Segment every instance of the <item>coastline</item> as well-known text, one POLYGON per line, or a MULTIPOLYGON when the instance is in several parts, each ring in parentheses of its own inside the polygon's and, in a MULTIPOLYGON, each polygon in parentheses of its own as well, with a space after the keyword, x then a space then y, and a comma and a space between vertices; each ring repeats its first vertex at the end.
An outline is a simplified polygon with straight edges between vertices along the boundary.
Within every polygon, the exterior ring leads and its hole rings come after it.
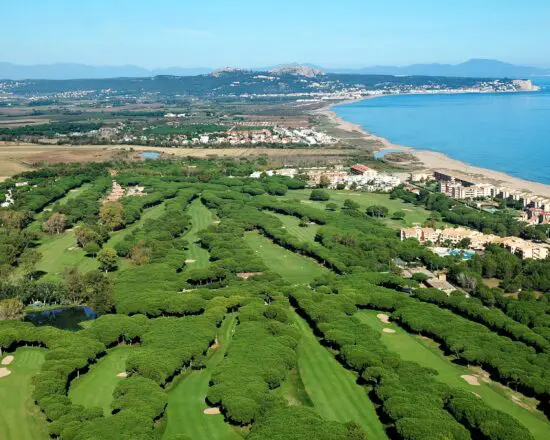
MULTIPOLYGON (((345 120, 338 115, 332 108, 337 105, 343 105, 358 102, 357 100, 350 100, 337 103, 332 103, 323 108, 316 111, 315 113, 324 115, 340 129, 351 133, 356 132, 366 139, 377 142, 382 146, 372 152, 375 153, 390 149, 396 149, 408 152, 415 156, 419 161, 418 166, 432 171, 439 170, 450 171, 466 175, 479 183, 489 183, 499 186, 503 186, 510 189, 550 198, 550 185, 539 182, 532 181, 512 176, 500 171, 479 167, 450 157, 443 153, 427 150, 415 149, 408 146, 393 143, 387 139, 368 132, 361 126, 345 120)), ((372 96, 365 99, 373 99, 378 96, 372 96)))

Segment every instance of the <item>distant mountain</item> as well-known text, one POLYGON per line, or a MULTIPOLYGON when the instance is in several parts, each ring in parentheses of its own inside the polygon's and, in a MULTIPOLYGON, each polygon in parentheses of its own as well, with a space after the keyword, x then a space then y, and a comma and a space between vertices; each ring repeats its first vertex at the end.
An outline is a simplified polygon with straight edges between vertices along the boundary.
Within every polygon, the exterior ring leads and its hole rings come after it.
POLYGON ((463 63, 454 65, 448 64, 416 64, 402 67, 392 66, 376 66, 357 69, 343 68, 326 69, 316 65, 304 63, 295 63, 246 69, 236 68, 215 69, 203 67, 191 68, 173 67, 158 69, 148 69, 133 65, 115 66, 94 66, 72 63, 63 63, 36 65, 19 65, 0 62, 0 79, 11 79, 15 80, 30 79, 97 79, 127 77, 149 77, 161 75, 182 76, 193 76, 215 72, 217 74, 233 70, 274 72, 280 74, 290 74, 310 77, 323 75, 325 73, 390 75, 399 76, 408 76, 412 75, 423 76, 463 77, 482 78, 502 78, 525 79, 538 76, 550 76, 550 69, 539 68, 526 66, 519 66, 494 60, 482 59, 473 59, 463 63))
POLYGON ((0 79, 11 79, 15 80, 30 79, 95 79, 125 77, 148 77, 160 75, 191 76, 208 73, 213 70, 209 68, 190 68, 172 67, 160 69, 147 69, 140 67, 131 65, 119 66, 92 66, 83 64, 71 63, 41 64, 43 65, 18 65, 10 63, 0 62, 0 79))
POLYGON ((327 72, 336 73, 399 75, 445 76, 448 77, 459 77, 512 78, 516 79, 550 75, 550 69, 546 69, 527 66, 519 66, 495 60, 483 59, 473 59, 462 63, 454 65, 433 63, 434 64, 416 64, 402 67, 390 66, 378 66, 355 69, 326 69, 327 72))

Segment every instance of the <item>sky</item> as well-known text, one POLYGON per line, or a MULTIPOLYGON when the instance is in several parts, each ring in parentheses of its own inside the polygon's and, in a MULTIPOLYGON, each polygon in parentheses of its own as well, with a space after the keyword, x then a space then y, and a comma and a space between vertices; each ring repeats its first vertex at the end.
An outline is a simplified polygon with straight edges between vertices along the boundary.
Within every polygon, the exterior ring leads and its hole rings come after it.
POLYGON ((489 58, 519 64, 550 67, 550 0, 463 0, 459 1, 435 0, 274 0, 92 0, 4 0, 1 14, 3 18, 0 28, 0 61, 21 64, 72 62, 96 65, 120 65, 131 64, 149 68, 176 67, 260 67, 293 62, 310 63, 327 67, 361 67, 377 65, 405 65, 424 62, 457 63, 473 58, 489 58))

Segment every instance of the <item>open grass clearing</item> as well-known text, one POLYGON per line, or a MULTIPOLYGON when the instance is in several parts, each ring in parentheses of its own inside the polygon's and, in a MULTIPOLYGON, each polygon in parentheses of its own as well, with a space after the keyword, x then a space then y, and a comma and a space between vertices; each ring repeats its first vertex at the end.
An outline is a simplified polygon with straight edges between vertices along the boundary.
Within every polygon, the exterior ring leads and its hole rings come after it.
POLYGON ((218 348, 210 349, 206 368, 198 371, 190 370, 175 380, 168 393, 167 424, 164 436, 166 438, 178 434, 183 434, 194 440, 242 440, 242 438, 233 427, 225 422, 222 414, 205 414, 204 412, 208 407, 205 402, 205 398, 208 391, 211 374, 224 357, 231 340, 236 323, 236 316, 230 314, 223 322, 218 334, 218 348))
POLYGON ((367 207, 373 205, 381 205, 387 207, 389 211, 389 217, 380 220, 388 226, 395 228, 406 227, 424 223, 431 213, 423 207, 404 202, 398 199, 390 199, 389 194, 351 191, 326 190, 330 195, 330 200, 326 202, 312 201, 308 200, 312 189, 305 189, 301 190, 289 190, 286 196, 289 199, 299 200, 318 208, 324 210, 329 202, 335 203, 341 208, 346 199, 350 199, 359 204, 361 212, 364 212, 367 207), (395 220, 391 219, 391 215, 397 211, 403 211, 406 215, 403 220, 395 220))
POLYGON ((281 220, 285 228, 289 233, 297 238, 302 241, 307 242, 314 242, 315 236, 320 226, 315 224, 311 224, 306 227, 299 226, 300 221, 297 217, 272 212, 268 211, 264 211, 271 215, 275 216, 281 220))
POLYGON ((387 439, 383 425, 379 421, 374 405, 369 399, 366 388, 356 384, 356 375, 343 367, 326 348, 321 345, 304 319, 294 314, 296 323, 302 335, 298 348, 298 363, 300 375, 306 391, 316 411, 325 419, 343 422, 354 421, 364 428, 369 440, 387 439))
POLYGON ((88 408, 99 407, 103 409, 105 416, 111 413, 110 405, 113 400, 113 393, 118 383, 125 378, 118 375, 126 370, 126 360, 132 350, 132 346, 121 345, 108 351, 107 355, 91 366, 89 371, 73 381, 70 386, 69 397, 74 404, 81 405, 88 408))
POLYGON ((470 385, 462 376, 476 375, 476 369, 466 367, 455 364, 445 356, 434 341, 410 334, 394 323, 383 324, 377 316, 378 311, 359 311, 356 315, 360 321, 381 332, 385 328, 392 328, 396 333, 382 333, 382 340, 391 351, 400 355, 402 359, 415 362, 425 367, 433 368, 438 372, 437 379, 452 387, 475 393, 480 397, 491 407, 511 415, 528 428, 534 437, 541 440, 550 438, 550 424, 542 413, 533 408, 535 402, 534 399, 528 399, 496 383, 488 383, 479 379, 479 385, 470 385), (531 406, 530 411, 514 401, 512 395, 526 406, 531 406))
POLYGON ((245 235, 245 240, 250 248, 254 250, 263 260, 270 270, 280 275, 289 282, 293 284, 305 284, 320 276, 325 274, 329 271, 324 267, 312 259, 294 253, 282 247, 275 244, 270 240, 257 232, 247 232, 245 235))
POLYGON ((15 357, 8 367, 11 372, 9 376, 0 378, 0 401, 2 405, 0 412, 0 440, 34 440, 49 439, 46 420, 32 399, 33 386, 31 380, 34 375, 38 373, 45 357, 46 349, 21 347, 11 354, 15 357))

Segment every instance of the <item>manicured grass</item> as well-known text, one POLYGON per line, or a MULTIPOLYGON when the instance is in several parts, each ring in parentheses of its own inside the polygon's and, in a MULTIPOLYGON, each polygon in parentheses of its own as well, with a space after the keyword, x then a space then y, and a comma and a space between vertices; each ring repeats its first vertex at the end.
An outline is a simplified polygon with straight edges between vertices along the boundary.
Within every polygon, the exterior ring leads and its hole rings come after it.
POLYGON ((44 211, 36 215, 35 219, 32 223, 28 225, 27 230, 34 232, 42 232, 42 224, 49 210, 55 205, 64 205, 68 201, 77 197, 83 192, 91 187, 93 185, 90 183, 85 183, 79 187, 69 191, 64 197, 57 201, 47 206, 44 211))
POLYGON ((312 259, 296 254, 277 245, 267 238, 257 232, 249 232, 245 234, 245 240, 249 246, 262 258, 270 270, 280 275, 292 284, 302 284, 307 283, 319 276, 326 274, 328 270, 316 262, 312 259))
POLYGON ((11 354, 16 358, 7 368, 13 372, 8 376, 0 378, 0 401, 2 405, 0 411, 0 440, 37 440, 49 438, 45 419, 31 397, 33 387, 31 379, 39 370, 44 361, 45 349, 21 347, 11 354))
POLYGON ((87 257, 82 249, 77 247, 75 232, 71 230, 58 235, 44 236, 37 251, 41 253, 42 257, 36 268, 39 272, 40 270, 48 273, 41 278, 45 281, 60 281, 62 272, 67 268, 75 267, 84 272, 97 269, 98 265, 97 261, 93 258, 87 257))
POLYGON ((138 228, 142 226, 145 221, 149 219, 156 219, 162 216, 165 212, 165 203, 160 204, 155 206, 144 210, 139 220, 126 228, 116 231, 112 233, 110 238, 104 245, 104 247, 113 247, 124 239, 128 235, 138 228))
POLYGON ((208 265, 209 261, 209 255, 208 251, 195 242, 199 241, 198 232, 207 228, 213 223, 213 215, 211 211, 201 203, 200 199, 196 199, 191 204, 188 209, 191 219, 192 226, 185 236, 189 243, 188 249, 186 255, 188 260, 195 260, 195 262, 186 264, 190 268, 202 268, 208 265))
POLYGON ((430 215, 429 211, 421 207, 396 199, 394 200, 390 199, 389 194, 348 191, 326 190, 330 195, 330 200, 326 202, 310 201, 309 196, 312 189, 306 189, 302 190, 292 190, 287 193, 287 198, 300 200, 311 205, 324 210, 327 203, 336 203, 340 208, 346 199, 352 200, 360 205, 360 209, 363 213, 367 207, 373 205, 381 205, 387 207, 389 211, 389 217, 381 220, 390 227, 399 228, 425 222, 430 215), (407 214, 404 220, 394 220, 390 218, 392 214, 397 211, 403 211, 407 214))
MULTIPOLYGON (((76 267, 79 271, 84 272, 95 270, 100 266, 95 258, 86 256, 85 252, 77 246, 74 230, 70 230, 58 235, 44 235, 37 249, 42 255, 42 259, 37 266, 37 270, 47 272, 47 274, 43 276, 42 280, 47 281, 60 281, 62 272, 67 268, 76 267)), ((122 240, 135 229, 141 226, 145 220, 159 218, 164 212, 164 203, 154 207, 144 210, 140 219, 129 227, 112 233, 111 237, 104 245, 104 247, 113 247, 122 240)), ((121 264, 125 263, 121 259, 121 264)))
POLYGON ((69 392, 69 397, 74 404, 81 405, 88 408, 97 407, 101 407, 106 415, 110 414, 111 410, 110 406, 113 399, 113 392, 118 383, 125 379, 116 376, 118 374, 126 371, 126 360, 130 353, 132 347, 123 345, 109 350, 107 355, 91 366, 89 371, 72 382, 69 392))
MULTIPOLYGON (((534 437, 541 440, 550 438, 550 424, 542 413, 534 409, 529 410, 512 401, 505 388, 498 384, 488 384, 480 380, 480 386, 470 385, 459 376, 473 373, 466 367, 452 363, 433 341, 422 339, 405 331, 395 323, 383 324, 376 316, 378 312, 374 311, 361 311, 356 314, 360 321, 381 332, 383 328, 393 328, 397 333, 382 333, 382 340, 390 350, 400 355, 404 360, 413 361, 423 366, 435 369, 438 373, 437 379, 455 388, 459 388, 477 394, 490 406, 511 415, 528 428, 534 437)), ((524 404, 533 403, 525 399, 524 404)))
POLYGON ((292 235, 296 237, 300 240, 306 242, 314 242, 315 235, 320 227, 319 225, 314 224, 304 227, 299 226, 300 220, 297 218, 292 216, 274 213, 273 212, 265 211, 265 212, 275 216, 281 220, 284 225, 285 229, 292 235))
POLYGON ((166 438, 172 435, 183 434, 194 440, 242 440, 242 438, 229 424, 225 423, 223 415, 207 415, 202 412, 208 407, 205 402, 205 398, 208 391, 211 374, 224 357, 231 339, 236 323, 236 316, 230 315, 223 322, 218 335, 218 342, 220 346, 215 350, 210 350, 210 355, 205 369, 197 371, 192 371, 177 379, 170 391, 167 410, 167 425, 164 437, 166 438))
POLYGON ((316 411, 325 419, 343 422, 354 421, 365 428, 368 440, 387 439, 383 425, 380 423, 373 404, 370 400, 365 388, 356 384, 356 377, 352 372, 345 369, 326 348, 321 345, 304 319, 294 314, 296 323, 302 335, 298 348, 298 363, 301 379, 316 411))

